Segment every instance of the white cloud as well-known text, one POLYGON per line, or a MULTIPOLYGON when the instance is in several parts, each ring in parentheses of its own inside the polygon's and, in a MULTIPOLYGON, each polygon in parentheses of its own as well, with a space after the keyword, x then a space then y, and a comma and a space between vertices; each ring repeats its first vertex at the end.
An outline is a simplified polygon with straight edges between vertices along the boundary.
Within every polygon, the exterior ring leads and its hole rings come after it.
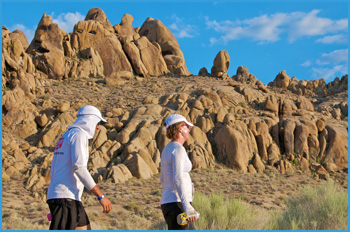
POLYGON ((347 63, 348 61, 348 49, 339 49, 341 50, 336 50, 332 52, 322 54, 320 58, 315 62, 320 65, 327 65, 329 64, 334 65, 342 63, 347 63))
POLYGON ((175 21, 175 22, 170 25, 169 27, 177 38, 192 38, 198 34, 198 30, 196 26, 195 25, 187 24, 183 21, 186 21, 182 18, 177 17, 175 14, 171 16, 171 19, 175 21))
POLYGON ((337 34, 339 35, 326 36, 315 41, 319 43, 330 44, 336 43, 347 44, 348 42, 348 36, 345 34, 337 34))
POLYGON ((243 20, 236 20, 232 21, 228 20, 218 22, 215 20, 211 20, 207 17, 205 18, 207 27, 208 29, 212 29, 224 35, 220 37, 222 42, 226 43, 231 40, 248 39, 262 43, 267 42, 275 42, 281 39, 283 35, 287 36, 290 42, 305 36, 323 36, 329 33, 347 32, 348 23, 347 19, 335 20, 319 17, 317 15, 321 10, 313 10, 307 13, 301 12, 267 14, 252 18, 243 20))
POLYGON ((340 78, 344 75, 348 73, 348 65, 346 64, 342 64, 344 65, 339 65, 329 68, 312 68, 312 73, 313 71, 312 78, 314 79, 318 79, 323 78, 326 80, 331 80, 338 76, 340 78))
POLYGON ((215 38, 210 38, 209 42, 210 40, 210 45, 213 46, 214 44, 218 43, 218 40, 215 38))
MULTIPOLYGON (((348 49, 339 49, 341 50, 336 50, 332 52, 322 54, 320 58, 317 59, 315 63, 316 63, 314 67, 311 68, 312 73, 311 77, 314 79, 318 79, 323 78, 326 80, 330 80, 333 79, 338 76, 338 77, 342 77, 344 75, 348 73, 348 49)), ((304 64, 308 62, 310 61, 308 61, 304 63, 304 64)), ((307 65, 304 66, 307 67, 307 65)), ((310 63, 311 65, 311 60, 310 63)))
POLYGON ((312 62, 309 60, 307 61, 305 61, 305 62, 301 64, 301 66, 306 67, 311 66, 312 62))
POLYGON ((242 31, 246 37, 254 38, 252 39, 254 40, 263 41, 274 42, 280 39, 279 36, 282 32, 282 28, 279 27, 284 25, 288 20, 289 15, 279 13, 278 14, 270 15, 272 16, 265 15, 242 21, 243 25, 247 25, 243 31, 242 31))
POLYGON ((17 24, 15 25, 14 25, 10 28, 8 29, 12 32, 18 29, 22 31, 25 35, 27 39, 29 44, 30 44, 34 37, 36 28, 34 25, 32 28, 29 28, 21 24, 17 24))
POLYGON ((178 33, 178 37, 181 38, 187 38, 185 37, 191 38, 195 36, 189 34, 186 30, 180 30, 178 33))
POLYGON ((85 17, 80 13, 79 12, 73 13, 69 12, 67 13, 63 13, 57 16, 59 17, 55 18, 54 17, 54 13, 52 13, 52 18, 53 22, 58 24, 59 27, 68 33, 72 32, 74 28, 74 25, 80 21, 84 21, 85 17))
POLYGON ((174 23, 170 25, 169 28, 175 30, 179 30, 179 29, 176 23, 174 23))
POLYGON ((343 19, 335 21, 331 20, 332 19, 319 17, 317 15, 321 10, 313 10, 307 14, 303 13, 301 17, 295 21, 290 23, 289 39, 292 41, 301 37, 306 36, 315 36, 324 35, 328 33, 332 33, 340 31, 347 31, 348 26, 347 19, 343 19))

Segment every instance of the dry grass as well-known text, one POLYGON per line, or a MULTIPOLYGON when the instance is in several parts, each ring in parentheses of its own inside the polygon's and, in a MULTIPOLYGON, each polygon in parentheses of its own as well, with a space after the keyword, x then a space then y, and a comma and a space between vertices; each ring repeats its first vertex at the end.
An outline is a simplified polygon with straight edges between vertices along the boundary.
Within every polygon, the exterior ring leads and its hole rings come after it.
POLYGON ((196 210, 200 213, 200 218, 195 224, 196 229, 205 230, 251 230, 262 229, 268 221, 269 217, 267 217, 266 210, 260 209, 244 202, 239 198, 232 198, 234 199, 225 198, 222 193, 213 193, 208 196, 201 194, 197 194, 194 199, 193 205, 196 210))
POLYGON ((42 219, 38 220, 34 220, 38 222, 34 222, 32 218, 29 218, 25 217, 25 215, 17 213, 18 212, 12 212, 10 213, 5 211, 4 213, 3 211, 2 222, 3 226, 2 229, 5 230, 12 230, 16 227, 16 230, 48 230, 49 226, 48 220, 44 220, 46 219, 46 215, 42 216, 42 219))
POLYGON ((301 193, 288 199, 286 208, 283 213, 277 212, 275 214, 274 220, 272 220, 266 228, 276 230, 348 230, 348 193, 342 189, 335 185, 333 181, 330 181, 325 184, 316 188, 311 188, 310 186, 306 186, 301 193))
MULTIPOLYGON (((312 188, 326 182, 302 175, 284 176, 277 176, 241 174, 228 169, 216 170, 194 170, 190 173, 195 186, 194 205, 201 196, 209 198, 211 193, 219 195, 224 205, 236 199, 236 207, 240 213, 245 215, 245 219, 240 218, 228 209, 232 219, 237 225, 226 225, 225 229, 264 229, 275 211, 281 214, 290 196, 297 196, 301 187, 308 186, 312 188), (242 199, 237 202, 238 198, 242 199)), ((159 180, 159 173, 148 180, 141 180, 134 178, 122 184, 115 184, 108 181, 97 184, 112 202, 113 210, 108 214, 102 214, 102 208, 94 196, 87 191, 83 195, 83 204, 89 216, 93 230, 162 230, 167 228, 160 207, 160 197, 162 191, 159 180)), ((49 212, 47 204, 31 196, 30 191, 23 188, 23 182, 19 180, 11 180, 11 182, 3 182, 3 229, 14 230, 22 229, 39 230, 46 230, 50 227, 45 215, 49 212)), ((205 222, 205 210, 196 205, 195 208, 202 214, 198 222, 205 222)), ((223 228, 212 225, 212 229, 223 228)), ((219 216, 225 214, 217 210, 219 216)), ((206 205, 210 203, 202 203, 206 205)))

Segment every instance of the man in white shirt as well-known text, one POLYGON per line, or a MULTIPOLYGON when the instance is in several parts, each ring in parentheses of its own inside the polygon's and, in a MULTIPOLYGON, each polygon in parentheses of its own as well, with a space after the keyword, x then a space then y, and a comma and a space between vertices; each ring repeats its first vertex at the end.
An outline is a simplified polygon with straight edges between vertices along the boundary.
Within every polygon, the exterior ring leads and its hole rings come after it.
POLYGON ((51 181, 48 189, 47 198, 47 202, 49 206, 52 219, 50 226, 50 230, 78 230, 91 229, 90 222, 81 201, 81 197, 83 192, 84 186, 96 196, 103 208, 103 212, 108 214, 112 209, 112 205, 110 201, 102 192, 96 184, 87 169, 87 165, 89 157, 89 140, 94 137, 95 131, 99 129, 99 124, 108 122, 102 116, 100 111, 94 106, 87 105, 78 110, 77 119, 73 125, 68 127, 68 131, 64 133, 57 143, 54 151, 54 155, 51 166, 51 181))

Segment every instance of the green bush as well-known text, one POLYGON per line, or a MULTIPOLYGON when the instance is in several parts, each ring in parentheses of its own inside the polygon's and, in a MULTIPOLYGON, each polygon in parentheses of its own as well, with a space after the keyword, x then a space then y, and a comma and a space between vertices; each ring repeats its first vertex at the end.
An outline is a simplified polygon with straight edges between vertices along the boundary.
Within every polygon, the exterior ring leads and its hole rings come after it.
POLYGON ((200 218, 195 223, 195 228, 202 230, 209 230, 213 229, 218 230, 236 230, 251 229, 255 229, 253 224, 255 219, 255 214, 256 214, 251 206, 243 202, 242 202, 240 198, 230 199, 225 199, 222 193, 212 193, 208 196, 203 195, 199 193, 196 193, 193 203, 194 208, 200 213, 200 218))
POLYGON ((300 194, 289 199, 286 204, 286 208, 283 213, 276 212, 273 220, 271 220, 266 229, 279 230, 348 230, 348 195, 343 189, 339 190, 332 180, 325 184, 315 188, 308 186, 303 189, 300 194))

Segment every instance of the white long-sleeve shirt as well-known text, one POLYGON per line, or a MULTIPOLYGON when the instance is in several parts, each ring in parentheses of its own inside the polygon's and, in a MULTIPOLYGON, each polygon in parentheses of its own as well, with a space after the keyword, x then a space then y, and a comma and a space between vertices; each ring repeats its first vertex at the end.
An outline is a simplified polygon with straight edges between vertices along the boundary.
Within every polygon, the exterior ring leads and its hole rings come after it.
POLYGON ((175 202, 181 202, 186 213, 194 210, 190 203, 193 199, 193 187, 191 179, 189 173, 192 168, 192 164, 188 156, 184 147, 179 143, 175 142, 171 142, 162 150, 161 161, 161 170, 160 179, 163 189, 160 203, 163 204, 175 202))
POLYGON ((81 201, 81 197, 83 192, 84 186, 89 190, 90 190, 96 185, 87 169, 89 155, 88 140, 93 138, 96 126, 100 119, 93 115, 86 116, 79 116, 78 118, 72 126, 68 127, 69 130, 64 133, 57 143, 54 151, 54 155, 51 166, 51 179, 47 195, 47 199, 63 198, 67 198, 81 201))

